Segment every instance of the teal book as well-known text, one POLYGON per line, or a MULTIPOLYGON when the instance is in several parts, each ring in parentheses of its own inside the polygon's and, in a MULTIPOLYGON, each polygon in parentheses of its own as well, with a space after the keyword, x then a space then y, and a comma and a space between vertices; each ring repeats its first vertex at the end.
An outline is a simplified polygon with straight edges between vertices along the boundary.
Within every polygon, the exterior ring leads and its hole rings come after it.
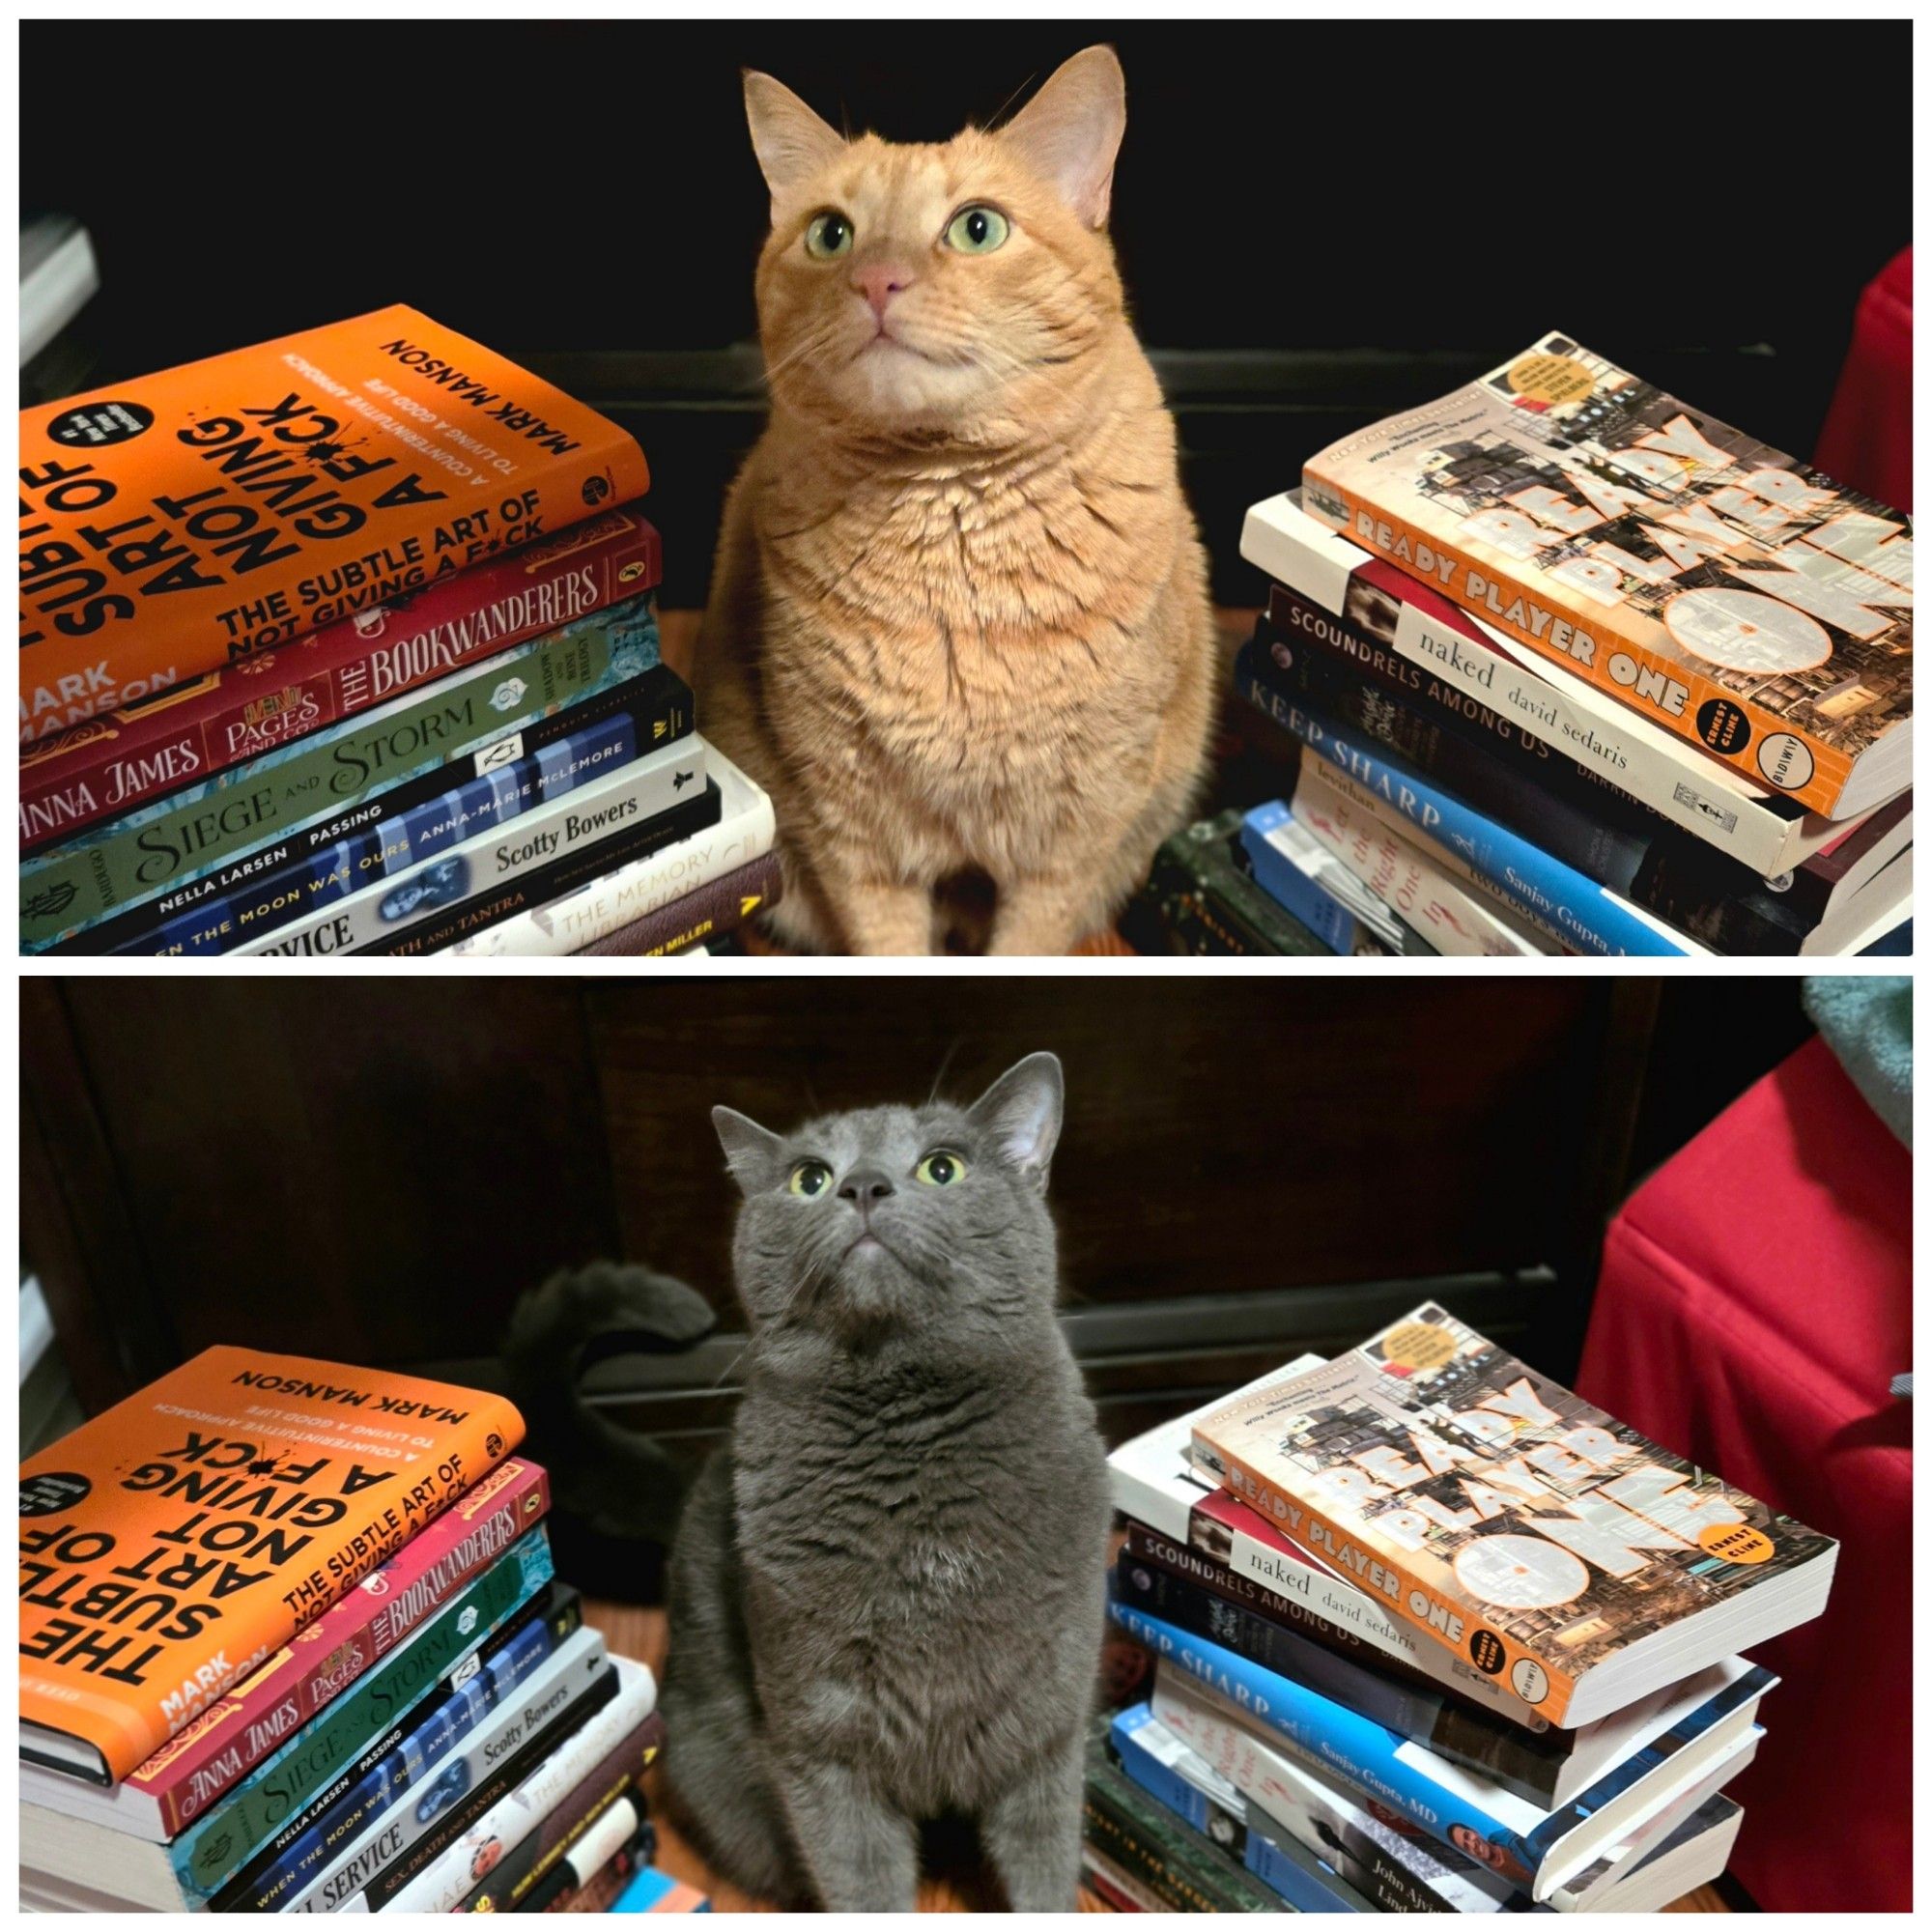
POLYGON ((659 664, 659 639, 653 601, 645 595, 595 612, 318 732, 294 740, 30 857, 20 867, 20 942, 22 952, 38 952, 132 906, 180 889, 298 830, 343 813, 422 775, 449 765, 456 781, 492 762, 483 758, 465 771, 458 763, 487 750, 514 759, 518 730, 639 676, 659 664))
POLYGON ((541 1525, 520 1540, 436 1617, 317 1716, 168 1847, 169 1857, 186 1908, 201 1910, 228 1880, 262 1853, 284 1828, 295 1825, 327 1795, 332 1782, 351 1779, 360 1755, 533 1599, 555 1575, 547 1533, 541 1525))

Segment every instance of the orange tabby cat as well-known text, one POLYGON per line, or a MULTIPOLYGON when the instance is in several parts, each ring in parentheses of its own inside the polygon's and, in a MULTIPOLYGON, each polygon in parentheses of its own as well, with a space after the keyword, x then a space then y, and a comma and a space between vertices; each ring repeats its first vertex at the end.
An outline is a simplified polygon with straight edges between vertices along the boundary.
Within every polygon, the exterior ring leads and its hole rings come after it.
POLYGON ((701 728, 774 794, 786 891, 774 922, 783 937, 825 950, 911 954, 934 949, 936 885, 980 870, 997 887, 991 952, 1057 954, 1111 917, 1186 813, 1200 783, 1218 676, 1204 553, 1178 481, 1173 422, 1129 324, 1105 220, 1125 111, 1122 73, 1111 49, 1094 46, 1067 61, 1009 125, 929 146, 843 139, 781 84, 755 72, 744 81, 753 142, 772 194, 772 228, 755 279, 773 411, 727 503, 697 668, 701 728))

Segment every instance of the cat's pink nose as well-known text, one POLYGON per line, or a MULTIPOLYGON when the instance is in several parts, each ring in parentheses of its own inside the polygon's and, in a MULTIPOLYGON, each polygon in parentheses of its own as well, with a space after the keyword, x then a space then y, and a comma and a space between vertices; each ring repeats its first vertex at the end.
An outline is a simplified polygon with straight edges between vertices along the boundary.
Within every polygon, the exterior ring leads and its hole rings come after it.
POLYGON ((876 317, 883 321, 888 306, 893 297, 911 285, 915 276, 910 269, 893 265, 872 265, 854 270, 852 286, 867 298, 876 317))

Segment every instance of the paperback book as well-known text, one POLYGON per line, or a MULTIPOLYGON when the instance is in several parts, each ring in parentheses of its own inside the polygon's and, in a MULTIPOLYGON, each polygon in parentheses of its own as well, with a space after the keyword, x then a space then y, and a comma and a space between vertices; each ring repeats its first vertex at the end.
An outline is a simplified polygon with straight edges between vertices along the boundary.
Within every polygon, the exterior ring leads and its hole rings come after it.
POLYGON ((1288 1754, 1387 1805, 1451 1846, 1490 1866, 1540 1902, 1660 1812, 1680 1803, 1711 1774, 1755 1748, 1757 1702, 1776 1680, 1741 1665, 1726 1687, 1629 1755, 1568 1804, 1548 1806, 1523 1801, 1480 1776, 1452 1765, 1298 1683, 1116 1602, 1112 1614, 1159 1659, 1159 1685, 1178 1669, 1228 1716, 1271 1732, 1288 1754))
POLYGON ((262 753, 223 774, 147 804, 27 859, 19 868, 22 950, 37 952, 102 922, 113 913, 189 886, 234 860, 373 799, 412 779, 491 750, 491 762, 520 755, 519 728, 641 676, 659 663, 659 637, 649 598, 638 598, 520 645, 434 687, 409 693, 327 729, 262 753))
POLYGON ((1417 1634, 1510 1687, 1548 1721, 1577 1728, 1819 1613, 1829 1591, 1837 1545, 1655 1444, 1500 1350, 1434 1304, 1425 1304, 1334 1362, 1245 1392, 1193 1423, 1193 1451, 1215 1479, 1325 1564, 1350 1577, 1417 1634))
POLYGON ((1415 696, 1441 714, 1480 725, 1486 741, 1550 781, 1551 764, 1571 766, 1577 782, 1625 791, 1672 823, 1770 879, 1789 871, 1845 829, 1714 755, 1470 614, 1432 587, 1306 515, 1293 492, 1252 505, 1242 526, 1241 554, 1277 580, 1269 598, 1269 619, 1292 639, 1343 657, 1397 694, 1415 696))
POLYGON ((1894 794, 1910 780, 1912 581, 1910 526, 1903 516, 1642 382, 1555 332, 1442 401, 1385 419, 1332 445, 1303 466, 1303 507, 1504 632, 1765 783, 1832 817, 1851 816, 1894 794))

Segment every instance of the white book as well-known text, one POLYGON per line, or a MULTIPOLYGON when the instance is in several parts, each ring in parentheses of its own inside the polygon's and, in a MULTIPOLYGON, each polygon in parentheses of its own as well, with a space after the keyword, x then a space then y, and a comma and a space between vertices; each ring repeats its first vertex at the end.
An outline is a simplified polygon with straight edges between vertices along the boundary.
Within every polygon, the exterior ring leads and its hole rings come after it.
POLYGON ((70 215, 47 214, 22 226, 19 232, 19 364, 23 367, 60 334, 100 287, 99 268, 89 232, 70 215))
POLYGON ((1520 928, 1476 887, 1458 879, 1378 818, 1357 809, 1329 779, 1330 766, 1312 756, 1301 757, 1292 803, 1295 820, 1369 891, 1445 956, 1540 956, 1554 949, 1520 928))
MULTIPOLYGON (((477 1884, 477 1856, 484 1847, 498 1846, 498 1857, 517 1848, 544 1819, 655 1707, 655 1684, 648 1667, 631 1659, 612 1658, 620 1681, 614 1698, 509 1794, 490 1809, 379 1909, 387 1914, 451 1911, 477 1884)), ((334 1908, 341 1911, 370 1911, 366 1893, 358 1893, 334 1908)))
POLYGON ((705 792, 706 747, 695 736, 650 753, 485 830, 409 870, 385 877, 237 948, 236 952, 301 956, 348 953, 399 935, 424 919, 645 822, 705 792))
POLYGON ((458 940, 444 951, 450 955, 509 956, 560 956, 580 950, 769 852, 776 837, 773 806, 765 792, 713 746, 707 746, 708 770, 721 794, 721 817, 715 826, 659 851, 635 860, 572 894, 458 940))
MULTIPOLYGON (((1151 1716, 1134 1731, 1134 1742, 1203 1795, 1264 1837, 1287 1836, 1328 1863, 1344 1880, 1380 1901, 1391 1898, 1384 1875, 1415 1908, 1489 1914, 1520 1909, 1519 1895, 1508 1880, 1479 1862, 1422 1835, 1396 1829, 1346 1785, 1278 1752, 1269 1752, 1272 1776, 1261 1776, 1261 1755, 1250 1758, 1235 1736, 1237 1729, 1204 1699, 1197 1700, 1204 1731, 1225 1745, 1220 1761, 1245 1770, 1267 1802, 1251 1799, 1211 1762, 1151 1716)), ((1754 1747, 1722 1762, 1553 1893, 1543 1909, 1579 1912, 1654 1911, 1720 1875, 1727 1862, 1743 1813, 1719 1788, 1741 1774, 1755 1754, 1754 1747)))
MULTIPOLYGON (((1440 1793, 1438 1822, 1492 1819, 1526 1846, 1534 1836, 1538 1854, 1528 1888, 1534 1901, 1578 1910, 1576 1882, 1588 1871, 1603 1883, 1616 1870, 1613 1854, 1652 1829, 1666 1833, 1751 1760, 1762 1733, 1753 1697, 1635 1776, 1605 1777, 1601 1803, 1545 1810, 1409 1743, 1399 1747, 1404 1766, 1440 1793)), ((1157 1675, 1151 1706, 1161 1725, 1201 1755, 1247 1799, 1291 1831, 1315 1791, 1348 1779, 1323 1761, 1310 1762, 1304 1750, 1200 1684, 1164 1664, 1157 1675)))
POLYGON ((418 1770, 412 1782, 308 1879, 273 1909, 277 1912, 316 1913, 336 1911, 391 1866, 454 1804, 548 1725, 560 1719, 572 1703, 591 1690, 607 1668, 605 1640, 599 1632, 582 1627, 450 1753, 418 1770))
POLYGON ((1373 554, 1306 514, 1293 492, 1251 506, 1244 522, 1240 554, 1299 595, 1389 643, 1402 656, 1684 829, 1771 880, 1786 873, 1857 824, 1857 818, 1827 819, 1764 787, 1549 660, 1508 639, 1471 614, 1468 618, 1494 648, 1486 650, 1414 602, 1398 601, 1357 576, 1373 554))
MULTIPOLYGON (((1388 831, 1406 838, 1412 846, 1440 869, 1485 893, 1493 890, 1482 870, 1446 839, 1432 836, 1329 762, 1323 773, 1336 793, 1388 831)), ((1565 869, 1586 907, 1598 895, 1612 910, 1645 925, 1666 942, 1668 952, 1690 956, 1710 956, 1710 949, 1626 897, 1565 869)), ((1525 906, 1511 904, 1511 912, 1558 949, 1567 952, 1598 952, 1577 945, 1561 922, 1562 912, 1540 916, 1525 906)), ((1524 888, 1525 898, 1536 891, 1532 883, 1524 888)))

